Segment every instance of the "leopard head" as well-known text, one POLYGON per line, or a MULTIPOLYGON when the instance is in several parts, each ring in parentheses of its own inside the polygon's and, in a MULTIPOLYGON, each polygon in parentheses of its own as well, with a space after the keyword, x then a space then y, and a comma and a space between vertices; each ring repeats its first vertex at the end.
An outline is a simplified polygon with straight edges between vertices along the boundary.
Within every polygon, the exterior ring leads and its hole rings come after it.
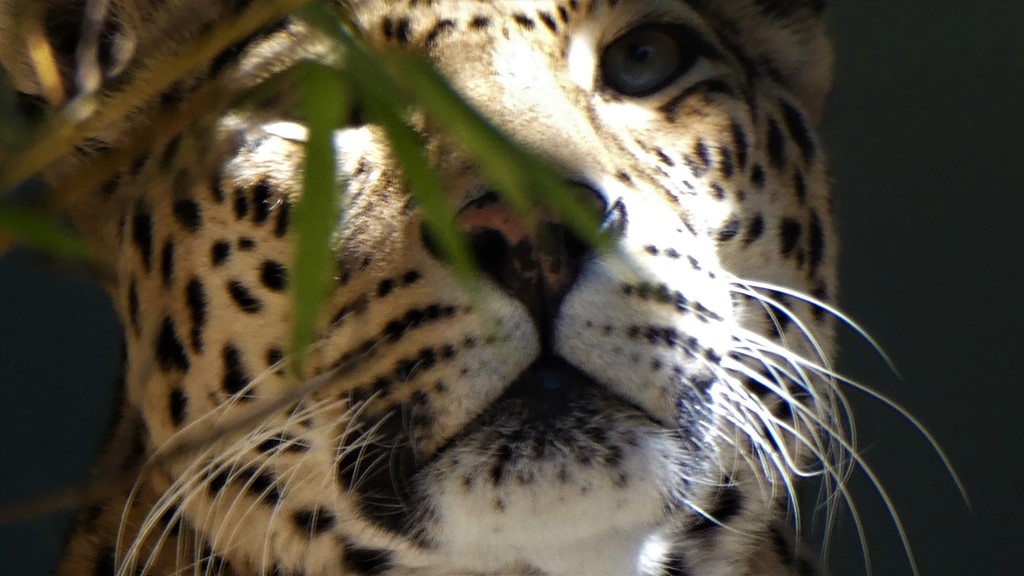
MULTIPOLYGON (((344 205, 333 243, 338 268, 307 368, 317 387, 253 426, 233 431, 190 456, 163 463, 150 480, 158 494, 143 530, 161 532, 161 516, 188 524, 218 557, 256 572, 369 573, 781 573, 794 560, 777 541, 785 534, 795 477, 836 471, 832 460, 841 429, 830 378, 836 247, 825 161, 814 131, 831 81, 831 50, 824 35, 819 2, 794 0, 547 0, 508 2, 355 0, 345 3, 367 44, 381 51, 407 51, 429 58, 460 95, 514 140, 555 167, 569 191, 594 208, 606 246, 595 250, 543 206, 525 215, 505 202, 456 138, 415 112, 411 116, 485 277, 472 287, 462 282, 440 255, 382 127, 361 118, 334 134, 344 205)), ((301 193, 306 126, 273 109, 218 118, 212 137, 177 136, 119 174, 83 213, 113 215, 101 235, 114 270, 112 292, 127 327, 129 404, 145 424, 148 455, 187 433, 211 428, 296 389, 282 366, 289 336, 295 204, 301 193)), ((329 58, 325 40, 303 22, 287 17, 190 77, 192 85, 246 83, 301 58, 329 58)), ((158 34, 143 30, 131 41, 142 51, 158 34)), ((166 98, 150 107, 180 105, 181 98, 166 98)))

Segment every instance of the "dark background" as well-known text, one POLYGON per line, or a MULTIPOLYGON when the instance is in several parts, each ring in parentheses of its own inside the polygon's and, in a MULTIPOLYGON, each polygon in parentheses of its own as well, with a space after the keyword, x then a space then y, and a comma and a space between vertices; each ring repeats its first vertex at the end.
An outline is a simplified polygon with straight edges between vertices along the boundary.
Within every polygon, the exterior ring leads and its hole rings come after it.
MULTIPOLYGON (((873 334, 899 367, 903 379, 896 377, 862 339, 847 330, 841 334, 841 371, 895 399, 923 422, 949 454, 970 493, 974 511, 968 510, 934 451, 907 421, 879 402, 850 391, 859 418, 860 452, 875 470, 902 517, 923 575, 1013 575, 1024 565, 1024 427, 1018 416, 1024 409, 1024 303, 1019 296, 1024 261, 1024 2, 969 0, 832 0, 828 16, 839 53, 837 85, 823 134, 830 153, 843 245, 841 307, 873 334)), ((82 480, 107 419, 118 362, 118 325, 104 295, 90 285, 41 266, 22 251, 0 257, 0 502, 9 502, 82 480)), ((56 516, 0 529, 0 575, 46 575, 56 559, 68 517, 56 516)), ((911 574, 900 542, 882 502, 862 476, 853 481, 854 500, 863 515, 875 576, 911 574)), ((833 547, 832 564, 838 575, 864 574, 860 549, 847 517, 833 547)))

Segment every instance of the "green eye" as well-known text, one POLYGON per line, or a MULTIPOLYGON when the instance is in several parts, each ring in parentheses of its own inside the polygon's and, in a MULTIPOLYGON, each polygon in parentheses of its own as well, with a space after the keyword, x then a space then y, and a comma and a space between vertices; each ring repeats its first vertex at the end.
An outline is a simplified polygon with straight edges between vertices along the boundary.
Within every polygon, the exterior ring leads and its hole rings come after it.
POLYGON ((692 36, 687 30, 665 25, 651 25, 637 28, 626 33, 608 45, 601 58, 601 72, 605 84, 613 90, 627 96, 647 96, 665 87, 681 76, 696 62, 698 54, 686 41, 692 36))

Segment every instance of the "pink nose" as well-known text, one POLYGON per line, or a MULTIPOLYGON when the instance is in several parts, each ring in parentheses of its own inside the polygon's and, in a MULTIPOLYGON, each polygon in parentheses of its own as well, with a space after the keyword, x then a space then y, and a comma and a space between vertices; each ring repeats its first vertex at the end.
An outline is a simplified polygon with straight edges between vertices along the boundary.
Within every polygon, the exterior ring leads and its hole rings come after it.
MULTIPOLYGON (((479 267, 492 279, 527 307, 536 325, 543 335, 551 328, 563 300, 577 278, 581 267, 591 249, 565 225, 541 208, 525 216, 518 215, 493 192, 487 194, 464 207, 458 215, 458 223, 469 237, 479 267)), ((588 188, 588 203, 603 211, 605 207, 604 200, 588 188)))

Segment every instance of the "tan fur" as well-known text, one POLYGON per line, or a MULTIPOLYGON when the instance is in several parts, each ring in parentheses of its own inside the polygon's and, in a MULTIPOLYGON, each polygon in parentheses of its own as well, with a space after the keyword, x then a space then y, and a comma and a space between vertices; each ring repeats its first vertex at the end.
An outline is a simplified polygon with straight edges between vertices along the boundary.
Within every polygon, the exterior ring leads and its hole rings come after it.
MULTIPOLYGON (((369 46, 382 51, 407 50, 430 58, 457 91, 488 119, 570 179, 597 189, 608 206, 619 200, 630 217, 614 253, 588 254, 545 343, 524 304, 492 282, 471 294, 423 242, 422 220, 380 126, 352 126, 335 133, 344 212, 333 241, 338 267, 309 363, 309 377, 326 378, 326 384, 255 425, 223 427, 296 388, 282 367, 292 318, 287 289, 293 254, 295 204, 301 194, 305 128, 296 120, 293 94, 251 111, 225 113, 153 143, 143 159, 73 205, 71 219, 88 235, 110 272, 110 292, 127 329, 127 395, 120 427, 97 470, 98 479, 155 458, 136 486, 82 515, 57 574, 182 574, 567 574, 577 572, 775 576, 812 573, 811 563, 790 553, 787 491, 798 472, 836 473, 832 438, 843 435, 828 372, 833 349, 831 320, 791 293, 828 301, 835 296, 835 240, 823 152, 812 133, 831 83, 832 54, 813 2, 628 0, 506 2, 354 0, 346 3, 369 46), (654 22, 686 27, 711 47, 693 73, 650 96, 628 97, 608 89, 595 62, 622 33, 654 22), (554 355, 593 382, 569 430, 558 429, 543 455, 502 456, 531 430, 501 398, 510 385, 544 355, 554 355), (215 436, 183 456, 162 458, 166 450, 215 432, 215 436), (672 100, 688 83, 719 88, 672 100), (383 494, 405 473, 409 493, 383 494)), ((95 88, 137 77, 232 14, 222 2, 113 0, 103 20, 117 22, 113 64, 96 82, 70 54, 57 54, 67 98, 106 95, 95 88)), ((303 59, 337 60, 327 39, 295 20, 259 37, 215 70, 204 64, 177 84, 185 101, 209 86, 237 95, 303 59)), ((46 175, 59 187, 103 157, 98 142, 117 150, 178 105, 165 92, 94 136, 96 141, 52 165, 46 175)), ((453 137, 413 114, 452 205, 464 209, 482 196, 487 181, 453 137)), ((0 45, 0 62, 21 92, 38 95, 42 89, 22 43, 0 45)), ((0 0, 0 38, 19 38, 18 1, 0 0)), ((82 6, 73 0, 48 0, 42 12, 82 6)))

